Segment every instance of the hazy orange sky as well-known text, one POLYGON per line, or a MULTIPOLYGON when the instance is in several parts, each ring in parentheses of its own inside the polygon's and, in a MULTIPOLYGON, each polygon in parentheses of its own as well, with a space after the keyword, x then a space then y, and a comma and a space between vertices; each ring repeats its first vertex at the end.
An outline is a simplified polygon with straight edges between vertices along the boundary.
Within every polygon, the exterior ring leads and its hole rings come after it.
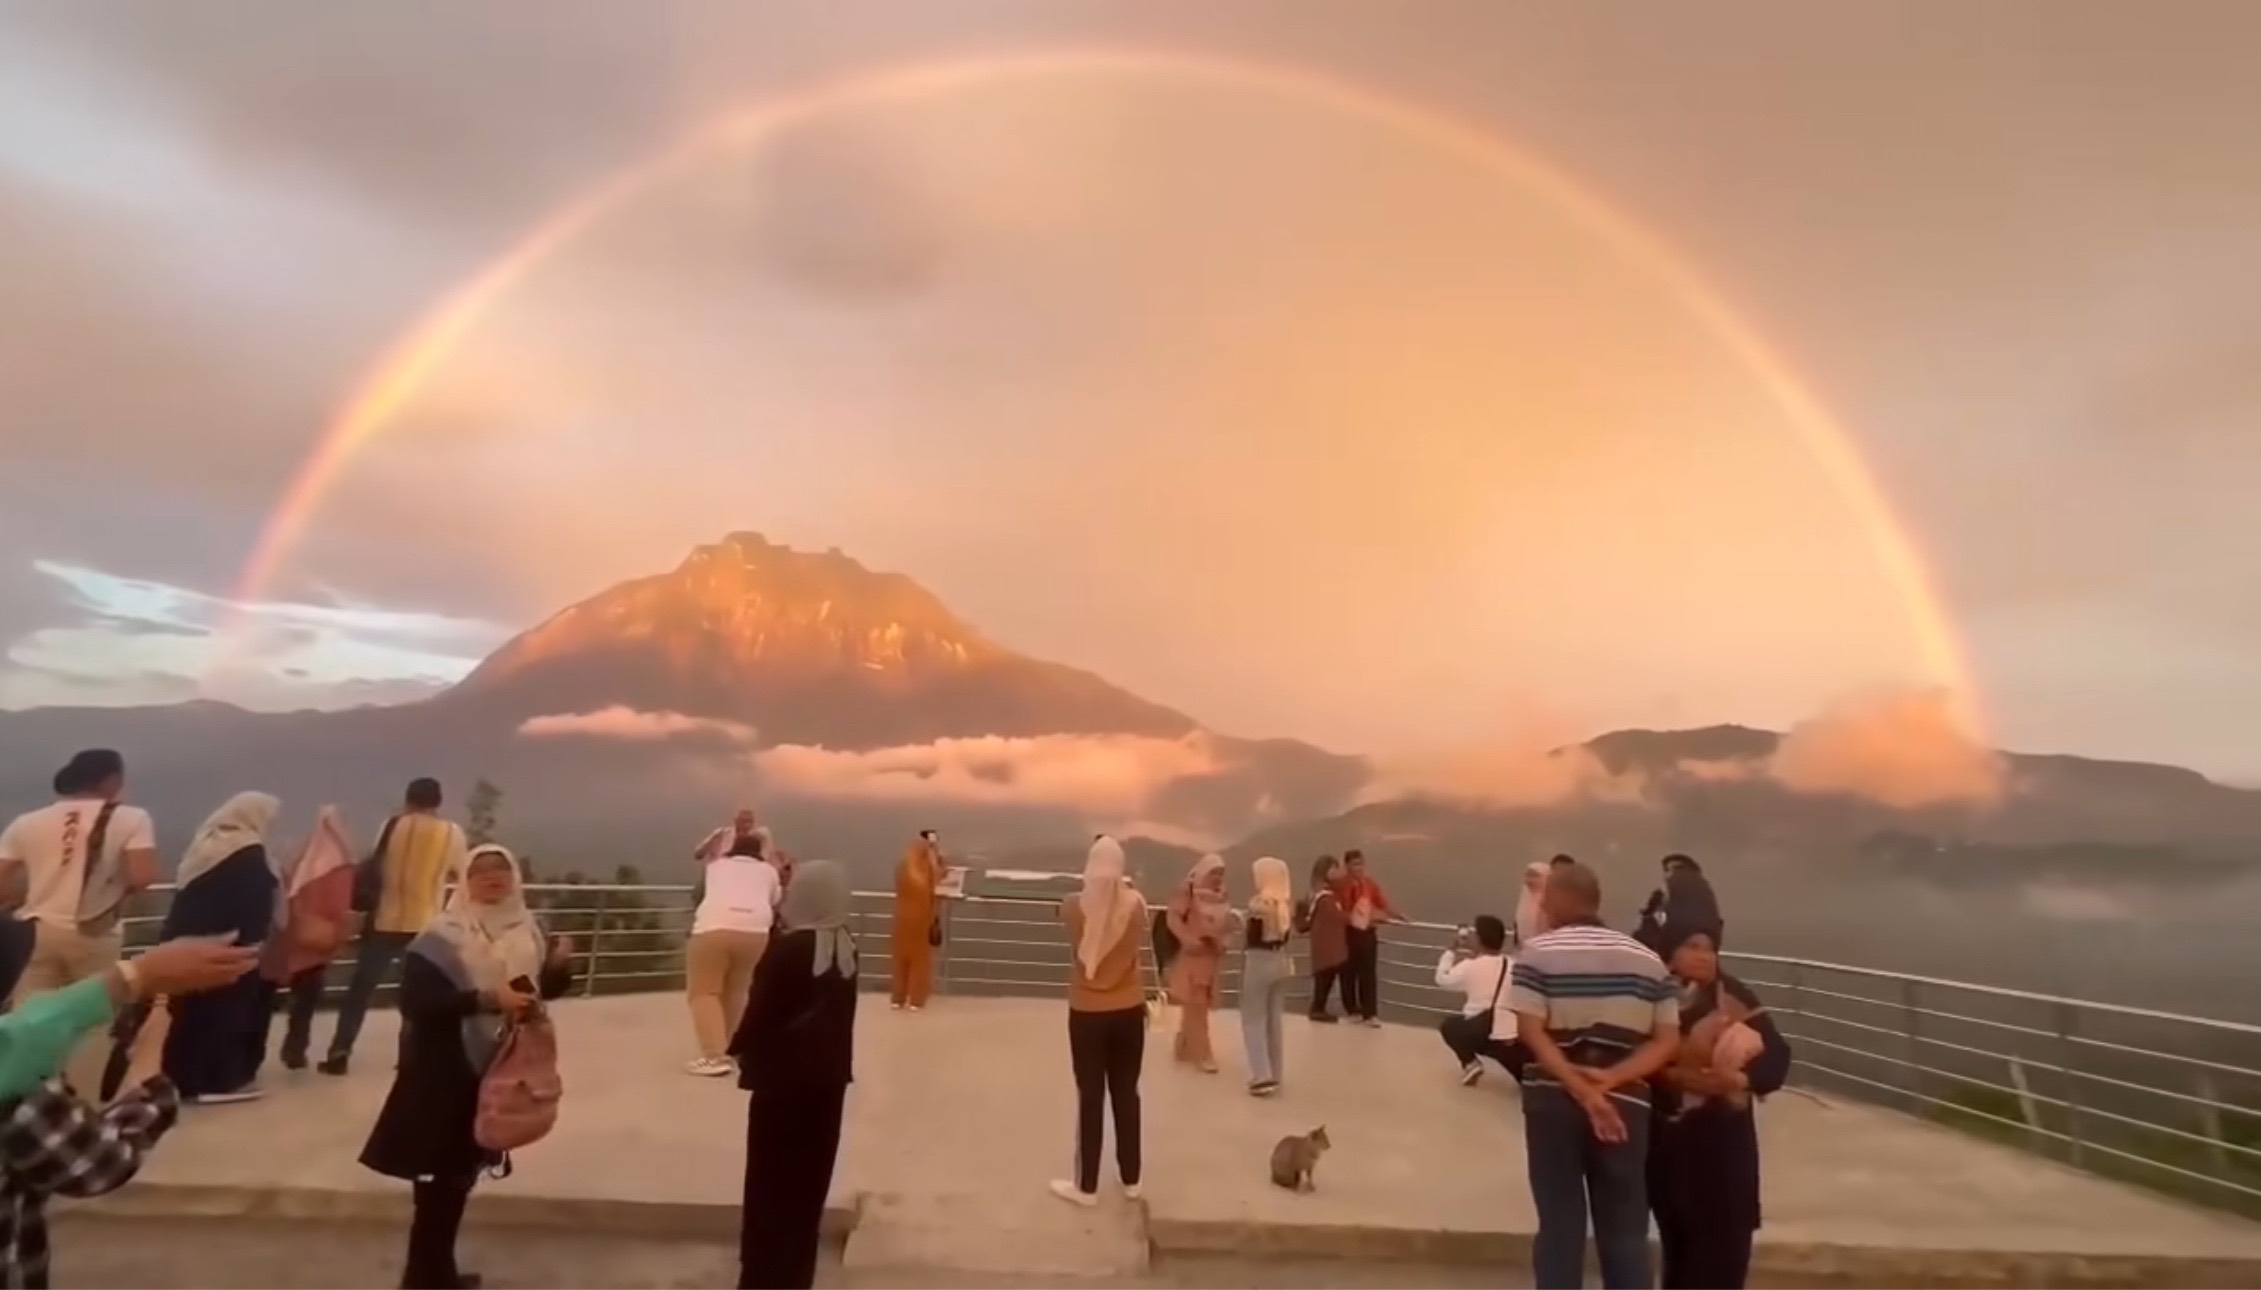
MULTIPOLYGON (((908 572, 1001 642, 1083 666, 1225 729, 1382 753, 1491 739, 1506 727, 1797 721, 1850 693, 1930 683, 1903 593, 1758 378, 1650 272, 1554 202, 1375 122, 1305 102, 1141 73, 986 83, 909 105, 836 113, 653 190, 535 276, 471 336, 343 483, 255 619, 254 665, 217 692, 268 707, 428 693, 512 630, 734 528, 908 572)), ((2172 29, 2127 5, 1730 4, 1618 23, 1607 11, 1556 5, 1085 3, 900 5, 862 19, 823 5, 553 5, 538 32, 500 14, 237 3, 221 18, 158 4, 18 4, 0 15, 0 202, 25 271, 0 277, 0 313, 24 339, 1 356, 0 703, 155 701, 191 694, 259 522, 356 378, 420 310, 568 198, 720 111, 821 74, 952 53, 1132 44, 1293 66, 1451 111, 1535 151, 1682 250, 1853 429, 1968 638, 2000 737, 2014 746, 2170 759, 2236 778, 2261 776, 2247 733, 2261 700, 2250 490, 2260 484, 2261 186, 2242 130, 2261 115, 2261 92, 2230 52, 2261 38, 2261 15, 2236 4, 2179 6, 2172 29)))

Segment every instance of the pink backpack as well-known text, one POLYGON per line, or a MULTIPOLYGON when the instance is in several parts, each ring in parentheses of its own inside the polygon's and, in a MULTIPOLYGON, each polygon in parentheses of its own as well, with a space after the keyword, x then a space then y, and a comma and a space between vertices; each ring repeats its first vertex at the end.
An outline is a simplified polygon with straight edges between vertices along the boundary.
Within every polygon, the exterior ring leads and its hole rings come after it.
POLYGON ((482 1149, 507 1153, 546 1137, 556 1123, 562 1091, 555 1029, 547 1017, 538 1015, 508 1025, 480 1084, 473 1137, 482 1149))

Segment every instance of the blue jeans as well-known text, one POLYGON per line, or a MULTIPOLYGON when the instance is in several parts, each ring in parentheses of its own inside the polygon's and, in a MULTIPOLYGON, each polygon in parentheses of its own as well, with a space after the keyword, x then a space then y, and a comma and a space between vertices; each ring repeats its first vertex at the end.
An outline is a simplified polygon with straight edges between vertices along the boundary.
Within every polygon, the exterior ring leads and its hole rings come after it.
POLYGON ((374 994, 414 937, 406 933, 372 931, 364 932, 356 946, 354 963, 345 994, 340 1006, 329 1050, 331 1059, 342 1061, 350 1057, 374 994))
POLYGON ((1604 1290, 1643 1290, 1650 1285, 1646 1180, 1649 1110, 1644 1104, 1614 1099, 1629 1134, 1624 1143, 1606 1144, 1594 1135, 1585 1110, 1560 1086, 1526 1084, 1522 1090, 1529 1183, 1539 1223, 1533 1247, 1534 1285, 1540 1290, 1578 1290, 1582 1288, 1589 1209, 1604 1290))
POLYGON ((1244 953, 1238 1005, 1251 1084, 1276 1082, 1284 1077, 1283 1013, 1293 968, 1287 951, 1253 949, 1244 953))

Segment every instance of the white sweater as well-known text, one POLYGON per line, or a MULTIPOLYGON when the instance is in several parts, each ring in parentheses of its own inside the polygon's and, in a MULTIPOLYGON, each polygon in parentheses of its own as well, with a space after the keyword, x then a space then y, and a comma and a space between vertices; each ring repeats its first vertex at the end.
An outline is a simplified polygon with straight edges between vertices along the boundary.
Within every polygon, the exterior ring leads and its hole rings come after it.
POLYGON ((1517 1037, 1517 1022, 1511 1006, 1511 990, 1506 987, 1503 977, 1512 970, 1512 960, 1505 955, 1483 954, 1458 959, 1449 948, 1441 955, 1434 978, 1439 987, 1460 989, 1465 994, 1461 1015, 1473 1018, 1489 1009, 1493 1014, 1491 1037, 1496 1040, 1511 1041, 1517 1037))

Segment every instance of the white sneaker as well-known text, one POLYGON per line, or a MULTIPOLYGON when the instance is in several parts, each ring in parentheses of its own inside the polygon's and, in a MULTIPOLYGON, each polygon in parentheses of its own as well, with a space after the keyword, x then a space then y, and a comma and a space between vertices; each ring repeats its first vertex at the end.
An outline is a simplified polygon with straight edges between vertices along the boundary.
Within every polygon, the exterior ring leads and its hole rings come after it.
POLYGON ((1049 1183, 1049 1189, 1053 1195, 1069 1203, 1086 1208, 1096 1207, 1098 1200, 1096 1194, 1084 1192, 1075 1183, 1064 1180, 1055 1180, 1049 1183))
POLYGON ((1461 1082, 1463 1086, 1472 1086, 1480 1080, 1484 1072, 1482 1065, 1478 1062, 1470 1062, 1464 1065, 1461 1076, 1461 1082))
POLYGON ((1371 1028, 1380 1028, 1383 1024, 1378 1017, 1363 1019, 1362 1024, 1371 1028))
POLYGON ((692 1075, 704 1077, 720 1077, 732 1074, 735 1069, 734 1064, 727 1058, 700 1057, 689 1062, 685 1070, 692 1075))
POLYGON ((891 1010, 899 1011, 903 1010, 905 1005, 901 1002, 892 1000, 889 1006, 891 1010))
POLYGON ((232 1091, 200 1095, 186 1100, 196 1105, 218 1105, 256 1101, 264 1096, 264 1090, 255 1084, 232 1091))
POLYGON ((913 1004, 908 1005, 908 1010, 912 1012, 918 1012, 923 1011, 923 1005, 913 1004))
POLYGON ((1125 1183, 1122 1188, 1124 1196, 1129 1200, 1140 1200, 1143 1194, 1142 1185, 1138 1183, 1125 1183))

